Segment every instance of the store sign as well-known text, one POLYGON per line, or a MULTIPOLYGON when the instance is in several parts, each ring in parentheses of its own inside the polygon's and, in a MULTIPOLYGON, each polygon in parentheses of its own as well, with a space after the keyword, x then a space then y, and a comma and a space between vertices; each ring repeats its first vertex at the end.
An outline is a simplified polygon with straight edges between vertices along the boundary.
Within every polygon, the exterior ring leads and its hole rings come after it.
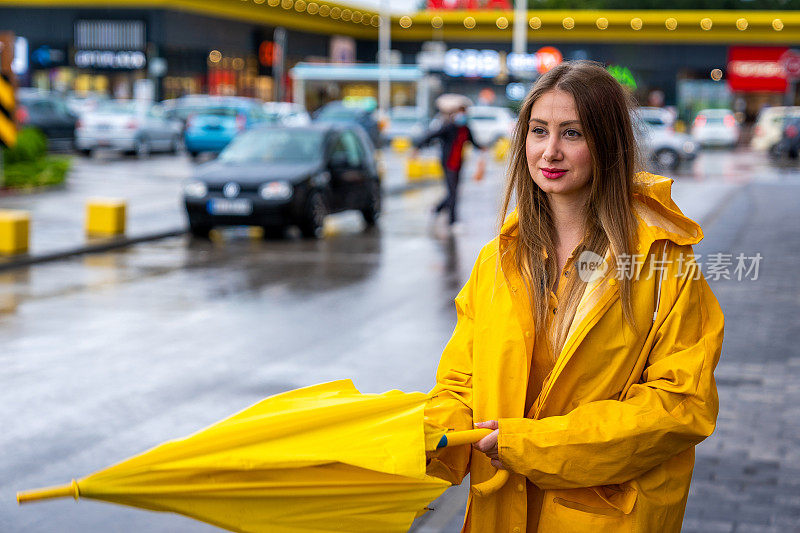
POLYGON ((781 62, 781 57, 788 51, 788 47, 730 47, 728 56, 727 73, 727 79, 731 90, 739 92, 785 92, 787 85, 786 73, 781 62))
POLYGON ((445 55, 444 68, 444 72, 448 75, 456 77, 478 77, 489 78, 497 76, 501 70, 501 64, 500 55, 496 50, 450 49, 445 55))
POLYGON ((145 50, 146 42, 146 27, 143 21, 131 20, 127 21, 111 20, 78 20, 74 26, 74 45, 76 49, 89 50, 112 50, 116 51, 133 50, 145 50))
POLYGON ((16 37, 15 42, 15 47, 14 56, 11 67, 13 73, 18 76, 21 76, 27 73, 28 69, 28 42, 26 38, 22 37, 16 37))
POLYGON ((79 68, 87 68, 125 70, 136 70, 144 68, 147 62, 144 52, 138 51, 114 51, 92 50, 80 50, 75 52, 74 59, 75 66, 79 68))
POLYGON ((507 64, 509 71, 515 74, 532 73, 537 73, 542 74, 550 70, 563 61, 563 56, 557 48, 548 46, 542 48, 533 54, 524 54, 512 53, 507 55, 507 64))
POLYGON ((31 62, 34 66, 47 68, 51 67, 64 65, 66 57, 64 50, 49 47, 45 45, 39 47, 31 53, 31 62))
POLYGON ((558 49, 549 46, 542 48, 534 54, 523 54, 511 53, 505 56, 494 50, 456 49, 450 49, 444 55, 444 60, 442 69, 447 75, 455 77, 478 77, 489 78, 496 77, 506 68, 513 74, 519 75, 528 74, 543 74, 562 62, 564 58, 558 49))
POLYGON ((490 10, 494 9, 511 10, 513 7, 510 0, 427 0, 427 10, 490 10))
POLYGON ((638 87, 633 74, 628 67, 616 65, 607 66, 607 71, 622 85, 634 90, 638 87))

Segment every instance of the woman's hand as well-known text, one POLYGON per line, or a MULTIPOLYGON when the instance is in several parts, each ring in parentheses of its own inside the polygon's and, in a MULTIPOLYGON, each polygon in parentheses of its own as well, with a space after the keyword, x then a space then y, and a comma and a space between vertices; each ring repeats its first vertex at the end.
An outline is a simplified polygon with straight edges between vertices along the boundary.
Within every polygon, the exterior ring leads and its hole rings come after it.
POLYGON ((497 444, 499 432, 499 423, 495 420, 490 421, 475 423, 475 428, 485 428, 494 430, 494 431, 476 443, 473 444, 473 447, 486 455, 490 458, 492 466, 498 469, 506 470, 505 466, 500 462, 498 452, 497 444))

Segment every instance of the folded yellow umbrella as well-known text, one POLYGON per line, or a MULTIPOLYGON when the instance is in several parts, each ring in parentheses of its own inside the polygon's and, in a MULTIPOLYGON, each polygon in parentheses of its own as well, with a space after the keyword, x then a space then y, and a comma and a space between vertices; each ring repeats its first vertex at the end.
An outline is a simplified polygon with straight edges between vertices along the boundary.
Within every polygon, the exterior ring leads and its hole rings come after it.
MULTIPOLYGON (((232 531, 288 533, 337 531, 362 532, 407 531, 416 516, 424 512, 426 504, 444 492, 450 483, 425 474, 425 450, 474 442, 490 432, 485 429, 446 434, 444 430, 424 422, 425 394, 393 391, 382 394, 361 394, 348 379, 309 387, 273 396, 186 438, 167 442, 132 458, 64 486, 19 493, 19 503, 59 497, 90 498, 152 510, 176 512, 232 531)), ((506 480, 503 473, 483 487, 489 491, 506 480)))

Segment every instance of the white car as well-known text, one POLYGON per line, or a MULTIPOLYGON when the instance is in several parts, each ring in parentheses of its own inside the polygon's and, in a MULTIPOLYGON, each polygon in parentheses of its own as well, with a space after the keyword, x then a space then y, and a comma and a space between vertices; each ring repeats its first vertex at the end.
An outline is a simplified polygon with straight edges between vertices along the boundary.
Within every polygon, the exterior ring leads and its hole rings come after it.
POLYGON ((296 103, 284 102, 265 102, 263 105, 263 110, 267 116, 267 121, 289 126, 305 126, 311 124, 311 117, 302 105, 296 103))
POLYGON ((694 159, 698 152, 699 146, 689 135, 675 132, 672 128, 664 123, 651 124, 637 112, 632 116, 634 129, 645 160, 655 165, 658 169, 673 170, 677 169, 681 162, 694 159))
POLYGON ((388 125, 383 132, 383 136, 387 139, 392 139, 396 137, 407 137, 413 140, 417 139, 425 133, 426 129, 426 121, 417 107, 411 106, 397 106, 390 109, 388 125))
POLYGON ((76 125, 75 148, 84 155, 91 155, 92 151, 99 149, 110 149, 133 153, 142 158, 149 156, 151 152, 161 151, 174 153, 180 150, 182 126, 179 121, 167 119, 161 106, 139 101, 123 101, 115 100, 99 104, 95 110, 84 114, 76 125))
POLYGON ((700 144, 704 146, 723 146, 734 147, 739 140, 740 129, 737 123, 733 111, 726 109, 704 109, 699 112, 695 118, 691 132, 693 139, 700 144))
POLYGON ((753 150, 762 151, 767 151, 780 142, 782 138, 784 122, 786 118, 795 118, 800 117, 800 106, 778 106, 774 107, 766 107, 760 111, 756 120, 752 139, 750 145, 753 150))
POLYGON ((516 123, 516 118, 510 110, 504 107, 488 106, 477 105, 469 107, 467 111, 468 119, 468 124, 476 142, 482 146, 490 146, 499 139, 504 137, 509 138, 513 135, 513 131, 516 123))
POLYGON ((662 127, 673 128, 676 120, 676 117, 674 113, 667 109, 658 107, 649 107, 646 106, 637 108, 637 113, 643 121, 654 127, 662 127))

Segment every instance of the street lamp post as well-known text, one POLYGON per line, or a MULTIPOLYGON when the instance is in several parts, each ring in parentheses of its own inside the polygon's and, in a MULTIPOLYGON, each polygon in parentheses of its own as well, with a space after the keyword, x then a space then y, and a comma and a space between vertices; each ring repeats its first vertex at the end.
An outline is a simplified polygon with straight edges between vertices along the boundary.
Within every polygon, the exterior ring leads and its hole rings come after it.
POLYGON ((527 53, 527 0, 515 0, 512 45, 512 51, 516 54, 523 54, 527 53))
POLYGON ((389 65, 391 45, 391 31, 390 8, 389 0, 381 0, 380 7, 379 48, 378 54, 379 70, 379 109, 383 119, 386 117, 390 103, 390 88, 389 65))

